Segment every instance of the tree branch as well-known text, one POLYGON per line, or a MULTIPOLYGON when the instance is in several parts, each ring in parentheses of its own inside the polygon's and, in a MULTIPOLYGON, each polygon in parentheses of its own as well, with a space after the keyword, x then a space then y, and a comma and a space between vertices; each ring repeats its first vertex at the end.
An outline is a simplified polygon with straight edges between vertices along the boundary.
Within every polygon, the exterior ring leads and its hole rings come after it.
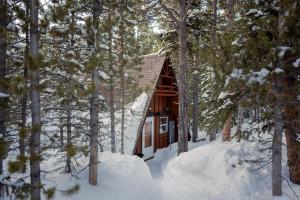
POLYGON ((159 4, 161 5, 162 9, 166 11, 172 20, 173 24, 177 30, 179 27, 179 22, 177 18, 176 18, 174 14, 162 1, 163 0, 159 0, 159 4))

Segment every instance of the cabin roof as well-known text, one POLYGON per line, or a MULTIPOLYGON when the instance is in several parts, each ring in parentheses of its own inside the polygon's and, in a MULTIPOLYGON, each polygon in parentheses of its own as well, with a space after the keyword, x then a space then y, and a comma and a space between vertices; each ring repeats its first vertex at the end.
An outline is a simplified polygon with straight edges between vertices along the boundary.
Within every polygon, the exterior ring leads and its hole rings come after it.
POLYGON ((154 91, 160 74, 162 70, 163 65, 166 59, 166 56, 158 53, 154 53, 156 54, 151 54, 142 56, 142 60, 140 65, 139 66, 139 73, 135 72, 136 75, 133 75, 133 77, 138 84, 139 87, 150 96, 154 91))

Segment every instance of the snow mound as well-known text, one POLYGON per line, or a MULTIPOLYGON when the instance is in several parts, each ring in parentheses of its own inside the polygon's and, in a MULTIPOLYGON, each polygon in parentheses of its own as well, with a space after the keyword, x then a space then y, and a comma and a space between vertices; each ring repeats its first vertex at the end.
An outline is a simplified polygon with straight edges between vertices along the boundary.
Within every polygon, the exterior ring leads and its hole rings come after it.
MULTIPOLYGON (((69 175, 56 174, 56 176, 47 177, 46 181, 49 180, 47 185, 48 187, 55 186, 60 190, 65 190, 79 183, 80 189, 78 193, 68 197, 59 192, 56 192, 55 199, 62 199, 66 200, 70 199, 75 200, 95 200, 99 199, 104 200, 116 200, 120 199, 140 200, 142 196, 144 200, 149 200, 158 199, 158 197, 162 196, 161 191, 152 178, 148 167, 144 161, 140 157, 126 155, 107 153, 109 152, 100 154, 100 163, 98 167, 98 186, 92 186, 88 184, 88 168, 81 172, 77 176, 70 178, 69 175)), ((82 159, 79 163, 87 165, 89 159, 82 159)))
MULTIPOLYGON (((186 153, 182 153, 179 157, 175 157, 168 162, 162 170, 159 180, 157 180, 164 192, 164 199, 181 200, 196 200, 201 199, 206 200, 210 199, 217 200, 255 200, 253 199, 267 200, 272 199, 271 192, 271 170, 269 166, 258 170, 259 166, 265 164, 255 165, 247 161, 256 158, 260 155, 253 143, 245 142, 238 143, 236 142, 224 143, 217 141, 198 147, 186 153)), ((288 186, 284 183, 285 193, 290 193, 288 186)), ((162 151, 159 153, 167 153, 162 151)), ((165 156, 158 156, 161 158, 165 156)))

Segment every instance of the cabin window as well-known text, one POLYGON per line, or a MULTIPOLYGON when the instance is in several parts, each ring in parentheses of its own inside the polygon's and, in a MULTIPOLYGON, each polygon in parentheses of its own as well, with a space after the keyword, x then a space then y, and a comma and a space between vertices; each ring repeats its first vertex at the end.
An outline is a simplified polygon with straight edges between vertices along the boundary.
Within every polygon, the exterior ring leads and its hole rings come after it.
POLYGON ((160 117, 160 133, 166 133, 168 130, 168 117, 164 116, 166 117, 160 117))
POLYGON ((144 128, 145 132, 145 147, 149 147, 152 146, 152 122, 145 122, 144 128))

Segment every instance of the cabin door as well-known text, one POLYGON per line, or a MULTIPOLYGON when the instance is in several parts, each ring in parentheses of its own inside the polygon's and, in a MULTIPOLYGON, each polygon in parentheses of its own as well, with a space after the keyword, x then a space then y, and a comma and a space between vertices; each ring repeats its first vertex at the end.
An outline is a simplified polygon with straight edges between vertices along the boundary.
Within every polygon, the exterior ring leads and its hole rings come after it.
POLYGON ((154 153, 154 117, 147 117, 144 125, 142 135, 143 135, 142 140, 142 147, 143 159, 146 160, 153 157, 154 153))

